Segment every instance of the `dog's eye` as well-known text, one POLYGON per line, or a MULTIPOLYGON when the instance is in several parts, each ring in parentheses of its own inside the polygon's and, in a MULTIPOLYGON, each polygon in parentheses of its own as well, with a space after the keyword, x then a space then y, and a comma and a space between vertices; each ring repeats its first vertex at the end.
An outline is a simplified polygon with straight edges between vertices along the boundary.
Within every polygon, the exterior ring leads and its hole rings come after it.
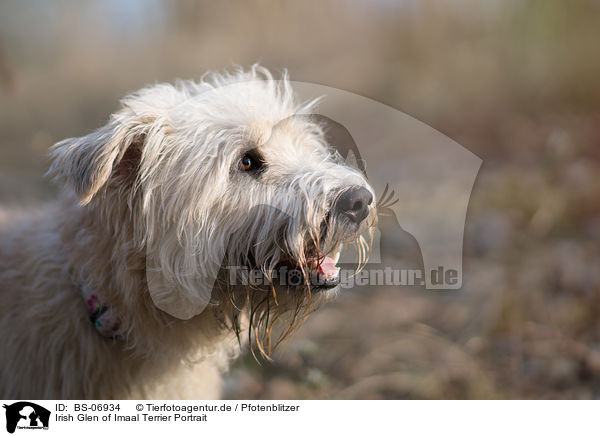
POLYGON ((254 162, 254 160, 249 156, 247 155, 243 157, 241 161, 241 166, 244 171, 248 171, 252 169, 254 162))
POLYGON ((253 155, 248 153, 243 156, 240 162, 240 167, 243 171, 250 172, 258 170, 262 167, 263 163, 260 159, 253 155))

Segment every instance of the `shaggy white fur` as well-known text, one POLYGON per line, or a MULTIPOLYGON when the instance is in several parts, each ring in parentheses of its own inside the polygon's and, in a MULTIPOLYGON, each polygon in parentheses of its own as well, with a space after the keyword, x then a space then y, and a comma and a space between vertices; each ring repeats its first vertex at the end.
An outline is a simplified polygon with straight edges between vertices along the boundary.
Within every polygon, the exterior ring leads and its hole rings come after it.
POLYGON ((286 77, 277 82, 266 69, 256 66, 247 72, 209 76, 199 82, 154 85, 128 96, 106 125, 86 136, 64 140, 53 147, 51 173, 67 185, 58 203, 18 217, 0 213, 0 396, 7 398, 216 398, 219 394, 219 374, 239 349, 239 339, 246 337, 265 355, 270 352, 272 328, 281 330, 280 338, 286 338, 308 313, 333 296, 333 289, 282 286, 271 279, 268 287, 243 287, 230 282, 224 272, 227 265, 250 267, 270 279, 281 264, 300 269, 307 280, 328 256, 335 257, 345 243, 358 241, 364 249, 361 233, 374 225, 375 202, 351 204, 355 213, 362 206, 368 216, 352 220, 335 206, 342 194, 352 188, 373 194, 361 171, 348 167, 325 141, 322 126, 310 117, 316 102, 298 104, 286 77), (80 288, 90 288, 119 318, 121 337, 105 338, 92 327, 80 288), (277 326, 286 318, 285 327, 277 326))

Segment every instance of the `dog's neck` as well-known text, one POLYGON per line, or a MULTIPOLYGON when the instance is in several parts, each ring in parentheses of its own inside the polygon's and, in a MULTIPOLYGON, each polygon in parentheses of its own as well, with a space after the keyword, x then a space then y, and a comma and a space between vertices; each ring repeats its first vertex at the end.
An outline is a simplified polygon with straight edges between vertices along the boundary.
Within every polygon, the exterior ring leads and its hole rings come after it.
POLYGON ((232 335, 210 309, 189 320, 179 320, 158 309, 153 303, 147 288, 146 273, 146 248, 134 244, 134 229, 132 216, 136 213, 125 206, 115 207, 123 202, 107 196, 85 206, 80 206, 75 198, 68 195, 63 200, 63 211, 66 207, 70 213, 63 213, 64 219, 61 231, 61 238, 67 265, 74 282, 87 288, 85 295, 96 295, 100 304, 110 308, 111 316, 119 322, 118 331, 124 345, 132 350, 133 354, 158 356, 168 354, 180 360, 188 357, 193 358, 210 353, 212 348, 226 336, 232 335))

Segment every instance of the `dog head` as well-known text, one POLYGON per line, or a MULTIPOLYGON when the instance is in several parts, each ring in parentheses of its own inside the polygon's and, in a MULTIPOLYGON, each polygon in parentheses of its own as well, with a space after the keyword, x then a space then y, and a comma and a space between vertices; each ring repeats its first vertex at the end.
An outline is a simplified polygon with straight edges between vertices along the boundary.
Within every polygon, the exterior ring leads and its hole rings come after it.
POLYGON ((178 319, 188 319, 213 304, 238 308, 241 298, 251 305, 277 306, 282 310, 309 306, 308 301, 323 301, 333 294, 338 280, 337 260, 345 245, 358 244, 361 264, 367 260, 368 244, 362 236, 373 227, 376 216, 374 194, 361 171, 349 166, 326 140, 322 118, 310 116, 317 102, 297 103, 287 78, 277 82, 265 69, 255 67, 249 72, 213 76, 199 83, 183 82, 175 86, 164 84, 149 87, 125 98, 122 105, 105 126, 85 137, 64 140, 54 146, 51 173, 62 177, 78 196, 83 207, 125 208, 133 226, 133 242, 147 250, 148 288, 156 306, 178 319), (263 285, 248 284, 239 288, 231 279, 244 283, 243 274, 264 277, 263 285), (300 281, 288 284, 282 276, 283 269, 289 277, 302 276, 300 281))

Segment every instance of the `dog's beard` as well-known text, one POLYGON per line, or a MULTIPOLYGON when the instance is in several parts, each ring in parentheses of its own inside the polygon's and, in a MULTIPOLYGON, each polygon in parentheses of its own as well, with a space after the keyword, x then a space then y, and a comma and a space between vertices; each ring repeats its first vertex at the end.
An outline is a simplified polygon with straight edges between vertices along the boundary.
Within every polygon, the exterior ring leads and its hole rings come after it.
MULTIPOLYGON (((234 332, 241 344, 243 332, 248 332, 246 336, 250 350, 255 358, 261 355, 268 360, 277 346, 293 335, 310 314, 335 297, 339 291, 340 277, 340 268, 337 264, 345 251, 353 246, 358 254, 353 268, 357 273, 366 265, 371 248, 376 215, 374 208, 368 219, 360 226, 332 218, 328 214, 312 229, 303 231, 302 235, 286 235, 271 229, 270 235, 275 235, 270 241, 263 240, 245 244, 250 249, 242 253, 228 252, 228 262, 223 263, 228 271, 222 274, 213 296, 213 301, 226 326, 234 332), (292 274, 297 280, 289 280, 292 274), (285 241, 295 241, 293 245, 285 241), (230 273, 233 266, 235 273, 230 273)), ((294 228, 287 223, 273 228, 285 229, 294 228)))

